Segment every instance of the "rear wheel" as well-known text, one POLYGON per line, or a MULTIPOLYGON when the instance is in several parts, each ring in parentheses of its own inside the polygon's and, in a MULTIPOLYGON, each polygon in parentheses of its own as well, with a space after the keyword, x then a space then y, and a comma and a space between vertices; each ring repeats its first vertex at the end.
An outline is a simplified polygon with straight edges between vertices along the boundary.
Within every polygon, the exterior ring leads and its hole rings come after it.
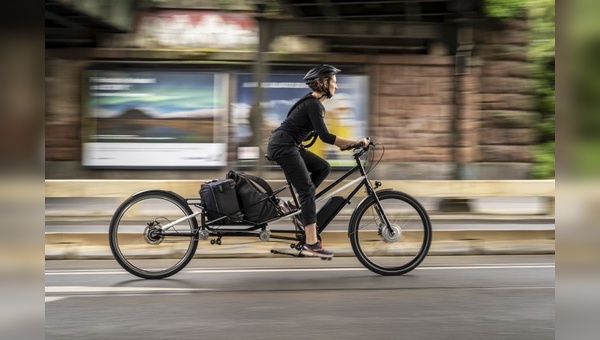
POLYGON ((425 210, 417 200, 403 192, 391 191, 378 191, 377 196, 381 204, 381 211, 374 197, 370 197, 358 206, 351 219, 349 233, 352 248, 357 258, 365 267, 374 272, 383 275, 400 275, 409 272, 417 267, 426 257, 432 241, 432 232, 430 220, 425 210), (386 215, 390 224, 388 228, 386 224, 382 212, 386 215))
POLYGON ((135 195, 124 201, 114 214, 109 227, 109 242, 112 253, 118 263, 126 270, 132 274, 145 279, 159 279, 171 276, 183 269, 193 257, 198 244, 197 222, 195 218, 188 219, 168 228, 164 228, 164 226, 182 217, 191 215, 192 211, 183 199, 173 193, 157 190, 144 192, 135 195))

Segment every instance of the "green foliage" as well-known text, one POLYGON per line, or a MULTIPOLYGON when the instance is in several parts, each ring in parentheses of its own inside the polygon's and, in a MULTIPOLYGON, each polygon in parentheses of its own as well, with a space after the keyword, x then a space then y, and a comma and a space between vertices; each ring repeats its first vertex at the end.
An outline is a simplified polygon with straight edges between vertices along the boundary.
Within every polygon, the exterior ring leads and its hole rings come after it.
POLYGON ((538 125, 538 130, 540 134, 540 144, 535 150, 533 155, 535 160, 532 170, 532 175, 536 178, 554 178, 555 174, 555 52, 555 0, 536 0, 530 2, 529 19, 531 26, 529 52, 533 65, 535 85, 535 93, 538 105, 538 110, 541 116, 541 121, 538 125))
POLYGON ((531 170, 531 176, 536 179, 540 179, 555 178, 555 142, 553 141, 549 142, 535 146, 533 151, 533 155, 535 162, 531 170))
POLYGON ((485 9, 488 16, 502 20, 508 20, 526 13, 531 27, 530 32, 529 57, 532 62, 533 78, 535 82, 535 93, 540 121, 537 127, 540 136, 539 143, 533 149, 534 164, 532 168, 532 177, 537 178, 553 178, 555 174, 555 38, 555 0, 486 0, 485 9))
POLYGON ((485 0, 485 10, 487 15, 491 17, 502 19, 513 18, 525 12, 528 7, 529 1, 523 0, 485 0))

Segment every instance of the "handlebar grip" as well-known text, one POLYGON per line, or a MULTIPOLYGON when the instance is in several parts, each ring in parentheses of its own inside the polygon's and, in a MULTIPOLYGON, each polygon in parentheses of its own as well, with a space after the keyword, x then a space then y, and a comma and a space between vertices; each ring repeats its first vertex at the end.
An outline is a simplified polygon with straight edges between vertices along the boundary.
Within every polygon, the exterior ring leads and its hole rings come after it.
POLYGON ((340 148, 341 151, 345 151, 350 150, 355 148, 355 144, 352 144, 348 145, 348 146, 344 148, 340 148))
POLYGON ((351 144, 346 147, 347 148, 342 148, 339 150, 344 151, 360 148, 364 148, 366 146, 364 142, 361 141, 360 143, 351 144))

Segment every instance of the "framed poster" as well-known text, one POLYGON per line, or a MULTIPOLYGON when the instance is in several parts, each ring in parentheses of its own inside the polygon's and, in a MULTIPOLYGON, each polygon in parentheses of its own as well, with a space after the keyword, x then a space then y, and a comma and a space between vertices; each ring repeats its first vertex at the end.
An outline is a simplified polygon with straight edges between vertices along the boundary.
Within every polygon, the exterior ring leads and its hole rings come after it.
POLYGON ((227 134, 226 123, 228 95, 228 77, 226 73, 205 72, 177 69, 173 70, 157 69, 125 69, 121 70, 89 70, 85 72, 84 79, 86 97, 84 101, 84 119, 82 164, 87 167, 172 168, 192 167, 196 168, 225 166, 227 134))
MULTIPOLYGON (((294 103, 311 90, 302 80, 306 73, 274 73, 267 75, 262 85, 264 89, 264 100, 261 107, 263 111, 262 127, 253 126, 253 115, 255 111, 256 101, 255 90, 257 86, 254 75, 247 73, 238 73, 236 81, 237 92, 235 103, 232 103, 232 122, 234 126, 234 143, 238 143, 238 150, 245 151, 248 145, 257 145, 254 136, 257 128, 261 128, 262 142, 265 146, 272 130, 279 126, 294 103)), ((367 124, 366 113, 368 106, 367 76, 356 74, 344 74, 340 73, 337 77, 338 88, 334 96, 323 103, 326 109, 325 122, 330 132, 341 137, 357 139, 367 135, 367 124)), ((348 152, 342 152, 335 146, 323 143, 319 139, 309 150, 324 158, 334 167, 342 167, 353 166, 354 162, 348 152)), ((238 158, 246 153, 238 151, 238 158)))

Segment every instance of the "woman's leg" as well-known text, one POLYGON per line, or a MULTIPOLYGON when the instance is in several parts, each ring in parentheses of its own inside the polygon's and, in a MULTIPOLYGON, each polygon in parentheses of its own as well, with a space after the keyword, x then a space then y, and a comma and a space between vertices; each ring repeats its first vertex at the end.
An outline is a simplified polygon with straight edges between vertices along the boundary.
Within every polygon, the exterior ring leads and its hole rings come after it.
POLYGON ((300 150, 300 154, 303 159, 307 169, 309 171, 314 187, 318 188, 321 183, 327 178, 331 171, 331 167, 329 163, 324 159, 313 153, 305 149, 300 150))
POLYGON ((303 225, 308 225, 316 223, 315 187, 309 173, 306 165, 297 148, 293 147, 285 150, 277 150, 281 152, 274 153, 274 159, 282 168, 287 178, 293 186, 298 195, 302 209, 301 218, 303 225))

